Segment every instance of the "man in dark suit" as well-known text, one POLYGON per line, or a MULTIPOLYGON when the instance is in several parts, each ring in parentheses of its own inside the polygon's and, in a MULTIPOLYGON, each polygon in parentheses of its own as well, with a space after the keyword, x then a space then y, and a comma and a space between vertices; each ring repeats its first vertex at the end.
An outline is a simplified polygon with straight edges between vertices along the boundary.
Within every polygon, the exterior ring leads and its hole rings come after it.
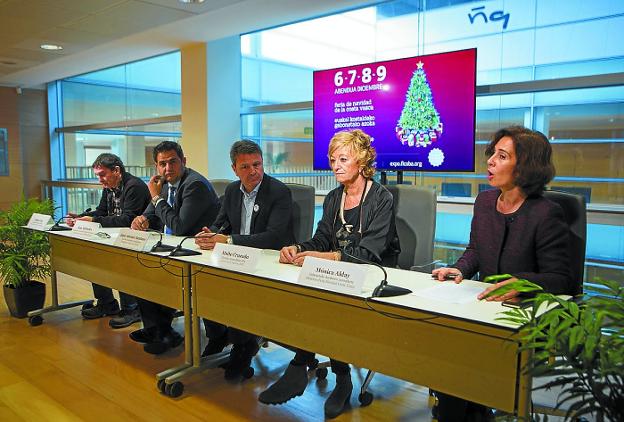
MULTIPOLYGON (((158 174, 150 179, 148 186, 152 200, 144 213, 133 220, 131 227, 136 230, 157 229, 176 236, 188 236, 196 233, 206 226, 212 224, 219 210, 219 200, 212 186, 207 179, 197 172, 185 166, 186 160, 181 147, 176 142, 164 141, 154 148, 153 155, 158 174)), ((131 339, 144 344, 144 351, 153 354, 160 354, 182 343, 182 337, 172 329, 171 324, 175 310, 140 298, 138 301, 144 328, 130 333, 131 339)))
MULTIPOLYGON (((292 196, 290 190, 281 182, 264 173, 262 151, 255 142, 247 140, 242 140, 234 143, 231 148, 230 155, 233 170, 240 180, 227 185, 219 214, 211 227, 204 227, 196 240, 196 244, 203 249, 213 249, 216 243, 225 243, 267 249, 277 249, 294 243, 292 216, 292 196)), ((258 338, 253 335, 212 321, 204 320, 207 335, 209 342, 203 354, 205 356, 221 352, 227 344, 233 343, 229 361, 225 366, 225 378, 230 379, 238 378, 244 370, 250 366, 251 360, 258 350, 258 338)))
MULTIPOLYGON (((69 212, 68 226, 73 226, 76 220, 100 223, 102 227, 129 227, 134 218, 142 213, 150 202, 150 195, 146 184, 140 179, 127 172, 121 159, 116 155, 109 153, 103 153, 96 158, 92 165, 93 171, 103 188, 100 202, 95 210, 80 216, 69 212)), ((136 297, 120 292, 121 309, 110 288, 92 283, 94 295, 97 300, 97 305, 82 310, 82 316, 86 319, 94 319, 109 315, 120 315, 108 321, 111 328, 123 328, 141 320, 140 317, 136 297)))

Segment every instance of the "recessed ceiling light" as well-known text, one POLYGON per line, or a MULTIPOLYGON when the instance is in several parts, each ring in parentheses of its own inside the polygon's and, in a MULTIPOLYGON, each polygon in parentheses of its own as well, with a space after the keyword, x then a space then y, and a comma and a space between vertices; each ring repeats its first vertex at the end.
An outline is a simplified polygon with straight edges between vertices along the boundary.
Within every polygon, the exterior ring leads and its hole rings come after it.
POLYGON ((62 50, 63 48, 62 46, 54 44, 43 44, 39 46, 41 47, 39 48, 46 50, 55 51, 62 50))
POLYGON ((178 0, 179 2, 187 4, 197 4, 202 3, 206 0, 178 0))

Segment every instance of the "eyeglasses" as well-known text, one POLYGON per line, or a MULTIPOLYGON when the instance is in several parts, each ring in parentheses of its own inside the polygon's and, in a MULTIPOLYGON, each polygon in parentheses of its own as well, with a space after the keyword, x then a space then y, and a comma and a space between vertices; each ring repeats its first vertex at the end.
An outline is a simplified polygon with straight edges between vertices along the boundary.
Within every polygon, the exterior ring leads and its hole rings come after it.
POLYGON ((108 239, 112 237, 107 233, 103 232, 98 232, 94 234, 103 239, 108 239))

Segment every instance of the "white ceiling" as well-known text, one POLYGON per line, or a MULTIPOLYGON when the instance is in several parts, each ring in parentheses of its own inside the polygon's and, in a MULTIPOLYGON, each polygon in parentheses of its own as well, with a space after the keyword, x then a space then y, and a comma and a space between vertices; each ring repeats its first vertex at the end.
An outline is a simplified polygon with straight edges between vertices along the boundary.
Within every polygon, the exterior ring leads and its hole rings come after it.
POLYGON ((200 4, 184 4, 176 0, 0 0, 0 85, 18 87, 35 87, 47 82, 168 52, 194 42, 204 42, 353 8, 360 5, 371 4, 375 1, 350 0, 208 0, 200 4), (39 46, 45 43, 63 45, 62 51, 43 51, 39 46))

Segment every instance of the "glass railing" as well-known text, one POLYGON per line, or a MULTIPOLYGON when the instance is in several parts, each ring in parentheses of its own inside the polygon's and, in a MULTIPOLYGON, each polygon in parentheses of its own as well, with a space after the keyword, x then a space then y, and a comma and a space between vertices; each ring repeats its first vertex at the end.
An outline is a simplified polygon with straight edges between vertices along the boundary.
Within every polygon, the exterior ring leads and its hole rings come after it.
MULTIPOLYGON (((624 226, 622 217, 624 213, 621 209, 603 209, 589 205, 587 212, 587 240, 584 281, 589 282, 598 277, 617 281, 624 284, 624 246, 624 226)), ((441 265, 451 265, 461 256, 468 242, 472 209, 472 198, 460 198, 456 200, 446 197, 441 197, 438 202, 434 259, 440 261, 441 265)), ((60 207, 57 211, 57 218, 68 211, 80 212, 88 208, 96 209, 101 196, 101 185, 94 181, 43 181, 42 186, 42 196, 53 200, 60 207)), ((294 175, 278 173, 273 174, 285 182, 321 186, 325 191, 316 190, 319 196, 338 186, 332 174, 321 174, 317 172, 309 175, 294 175)), ((315 229, 322 214, 321 195, 315 209, 315 229)))
MULTIPOLYGON (((77 180, 83 180, 96 179, 96 177, 91 166, 66 166, 66 180, 70 181, 77 180)), ((155 174, 155 169, 153 165, 147 166, 125 166, 126 171, 137 177, 148 179, 155 174)))

